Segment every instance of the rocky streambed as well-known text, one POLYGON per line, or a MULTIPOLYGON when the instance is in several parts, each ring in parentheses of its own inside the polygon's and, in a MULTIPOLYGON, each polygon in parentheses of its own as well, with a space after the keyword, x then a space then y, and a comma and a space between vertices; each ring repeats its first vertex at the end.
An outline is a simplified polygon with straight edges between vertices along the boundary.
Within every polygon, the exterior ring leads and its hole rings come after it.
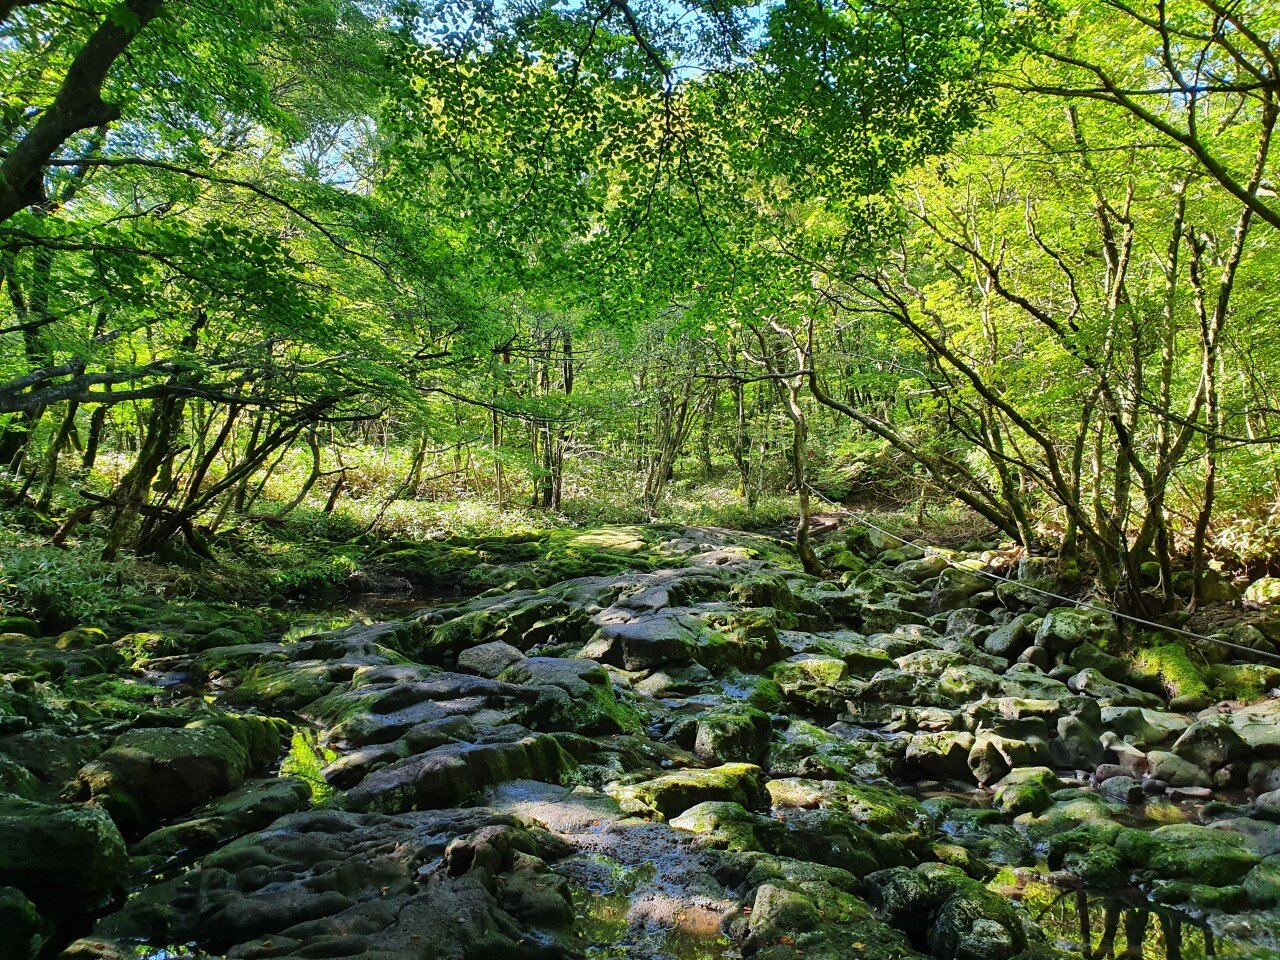
MULTIPOLYGON (((1004 562, 996 550, 940 558, 913 547, 889 550, 858 531, 826 548, 839 579, 806 577, 771 540, 723 531, 669 527, 602 529, 561 544, 580 568, 598 551, 637 559, 594 575, 532 578, 513 568, 511 584, 397 620, 273 640, 245 623, 160 622, 122 637, 88 627, 43 637, 40 625, 7 620, 0 661, 0 958, 378 958, 597 957, 1005 960, 1056 957, 1271 956, 1280 944, 1280 743, 1280 671, 1235 648, 1188 649, 1167 637, 1123 638, 1105 613, 1048 606, 1024 584, 996 584, 976 571, 1004 562)), ((1273 651, 1266 617, 1231 634, 1235 643, 1273 651)))

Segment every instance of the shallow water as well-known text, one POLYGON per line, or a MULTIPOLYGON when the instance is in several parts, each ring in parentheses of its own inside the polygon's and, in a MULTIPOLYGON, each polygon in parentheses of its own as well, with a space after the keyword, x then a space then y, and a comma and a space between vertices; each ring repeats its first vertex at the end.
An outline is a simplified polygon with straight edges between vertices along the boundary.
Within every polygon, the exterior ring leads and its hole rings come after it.
POLYGON ((1238 955, 1247 951, 1247 946, 1212 929, 1210 924, 1174 908, 1154 905, 1140 891, 1134 890, 1105 894, 1063 888, 1046 882, 1025 879, 1011 887, 995 887, 1021 902, 1030 916, 1040 924, 1059 947, 1079 954, 1085 960, 1204 960, 1209 957, 1238 955))

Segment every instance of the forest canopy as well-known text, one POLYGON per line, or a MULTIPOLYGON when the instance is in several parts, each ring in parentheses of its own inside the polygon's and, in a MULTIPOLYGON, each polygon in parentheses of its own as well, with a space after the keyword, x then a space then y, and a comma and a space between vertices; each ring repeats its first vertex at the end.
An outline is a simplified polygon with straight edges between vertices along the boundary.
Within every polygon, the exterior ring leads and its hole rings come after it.
POLYGON ((576 517, 654 518, 687 489, 721 490, 740 517, 800 515, 796 539, 807 568, 822 567, 807 541, 812 499, 918 508, 956 502, 1001 539, 1068 557, 1111 594, 1151 608, 1183 605, 1222 563, 1264 572, 1274 562, 1277 460, 1276 230, 1280 227, 1271 145, 1280 91, 1280 9, 1198 0, 1026 4, 970 0, 536 3, 189 0, 5 0, 0 6, 0 452, 7 500, 48 516, 54 545, 96 538, 106 557, 180 549, 208 557, 235 526, 358 506, 370 527, 391 530, 410 504, 460 500, 576 517))

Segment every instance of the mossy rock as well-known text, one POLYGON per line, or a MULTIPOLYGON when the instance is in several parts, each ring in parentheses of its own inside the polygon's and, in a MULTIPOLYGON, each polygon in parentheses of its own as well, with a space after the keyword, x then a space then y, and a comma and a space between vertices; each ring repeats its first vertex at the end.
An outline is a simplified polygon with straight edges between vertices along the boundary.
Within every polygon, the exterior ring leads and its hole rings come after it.
POLYGON ((773 847, 772 843, 766 846, 757 834, 762 831, 784 829, 778 824, 731 801, 704 801, 689 808, 669 821, 671 828, 699 835, 704 843, 717 849, 740 852, 745 851, 762 852, 773 847))
MULTIPOLYGON (((412 810, 439 809, 459 806, 471 800, 487 787, 514 780, 536 780, 548 783, 562 783, 574 776, 578 765, 552 735, 527 733, 486 743, 451 743, 399 760, 371 772, 346 794, 345 805, 351 810, 394 814, 412 810)), ((515 733, 519 728, 507 728, 515 733)))
POLYGON ((1216 886, 1224 886, 1237 883, 1260 862, 1260 858, 1246 848, 1244 838, 1239 834, 1226 830, 1192 824, 1169 824, 1148 833, 1133 829, 1123 829, 1117 834, 1115 845, 1127 862, 1155 878, 1184 880, 1216 886))
POLYGON ((1243 881, 1243 888, 1251 905, 1260 909, 1268 909, 1280 906, 1280 853, 1267 857, 1251 869, 1243 881))
POLYGON ((97 899, 120 885, 125 878, 127 859, 124 842, 119 831, 106 812, 92 807, 44 804, 0 794, 0 886, 14 886, 38 903, 69 895, 97 899))
POLYGON ((711 630, 703 633, 698 637, 692 657, 712 671, 722 671, 726 669, 757 670, 780 659, 782 651, 776 628, 769 618, 758 611, 734 616, 727 630, 711 630))
POLYGON ((0 956, 0 960, 31 960, 36 956, 43 941, 40 916, 35 907, 20 890, 12 887, 0 887, 0 956))
MULTIPOLYGON (((250 764, 247 747, 228 729, 231 723, 203 720, 181 728, 133 729, 119 736, 103 754, 82 768, 77 777, 78 796, 106 810, 125 833, 137 834, 165 820, 187 812, 213 798, 241 786, 250 764)), ((241 734, 248 739, 248 725, 241 727, 241 734)))
POLYGON ((767 714, 748 705, 716 709, 697 718, 693 751, 699 759, 709 763, 741 762, 758 763, 763 761, 768 751, 771 732, 771 721, 767 714))
POLYGON ((1127 878, 1129 864, 1114 844, 1121 828, 1111 823, 1093 823, 1057 834, 1049 840, 1047 857, 1050 868, 1064 869, 1076 875, 1088 886, 1105 889, 1123 885, 1127 878))
POLYGON ((1184 646, 1179 643, 1167 643, 1162 645, 1140 649, 1132 660, 1132 667, 1138 677, 1145 677, 1159 683, 1170 700, 1170 708, 1177 711, 1190 711, 1202 709, 1213 702, 1213 693, 1200 670, 1190 659, 1184 646))
POLYGON ((1015 816, 1026 813, 1037 814, 1048 808, 1052 802, 1050 794, 1060 786, 1057 776, 1048 767, 1025 767, 1012 770, 995 785, 994 804, 1002 812, 1015 816))
POLYGON ((283 711, 295 711, 315 703, 330 694, 347 689, 347 683, 334 679, 334 665, 327 663, 261 663, 242 673, 238 684, 223 697, 223 702, 231 706, 260 707, 283 711))
POLYGON ((106 644, 108 640, 106 632, 100 628, 82 626, 65 631, 59 635, 55 643, 56 648, 60 650, 78 650, 106 644))
POLYGON ((498 679, 502 682, 539 688, 544 694, 540 702, 542 715, 536 725, 538 729, 563 730, 589 735, 637 732, 642 724, 641 714, 634 706, 619 699, 612 685, 609 673, 602 667, 592 661, 537 657, 519 660, 501 673, 498 679))
POLYGON ((827 688, 835 687, 849 679, 849 667, 843 659, 837 657, 805 655, 776 664, 772 672, 773 679, 783 691, 794 690, 806 685, 827 688))
POLYGON ((14 615, 0 616, 0 635, 9 634, 22 635, 31 638, 38 638, 41 634, 41 627, 37 621, 29 617, 14 615))
POLYGON ((754 764, 731 763, 708 769, 688 769, 672 772, 643 782, 610 788, 610 792, 625 813, 669 819, 704 801, 734 802, 747 809, 760 809, 768 806, 767 794, 762 786, 763 770, 754 764))
POLYGON ((42 792, 40 781, 23 766, 4 755, 0 753, 0 794, 7 793, 26 799, 34 799, 42 792))
POLYGON ((928 816, 919 802, 894 788, 833 781, 822 781, 799 778, 782 778, 769 781, 767 787, 774 807, 831 808, 846 813, 861 825, 888 833, 909 833, 928 820, 928 816))

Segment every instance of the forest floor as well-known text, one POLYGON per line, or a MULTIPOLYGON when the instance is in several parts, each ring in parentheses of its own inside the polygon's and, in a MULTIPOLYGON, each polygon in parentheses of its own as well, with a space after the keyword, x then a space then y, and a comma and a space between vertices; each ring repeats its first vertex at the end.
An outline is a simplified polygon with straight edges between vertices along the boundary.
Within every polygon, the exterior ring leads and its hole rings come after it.
MULTIPOLYGON (((942 553, 889 545, 862 530, 832 533, 822 548, 836 574, 822 580, 801 573, 788 546, 765 535, 657 523, 381 546, 371 558, 363 617, 282 617, 237 604, 115 603, 103 625, 5 617, 0 635, 0 959, 65 958, 473 958, 494 957, 1028 960, 1047 958, 1273 956, 1280 945, 1280 704, 1280 669, 1240 651, 1123 637, 1107 614, 1051 604, 1032 589, 1046 571, 1024 563, 1020 583, 992 581, 984 570, 1016 578, 1009 556, 988 543, 942 553)), ((1274 653, 1280 619, 1263 612, 1232 636, 1274 653)))

